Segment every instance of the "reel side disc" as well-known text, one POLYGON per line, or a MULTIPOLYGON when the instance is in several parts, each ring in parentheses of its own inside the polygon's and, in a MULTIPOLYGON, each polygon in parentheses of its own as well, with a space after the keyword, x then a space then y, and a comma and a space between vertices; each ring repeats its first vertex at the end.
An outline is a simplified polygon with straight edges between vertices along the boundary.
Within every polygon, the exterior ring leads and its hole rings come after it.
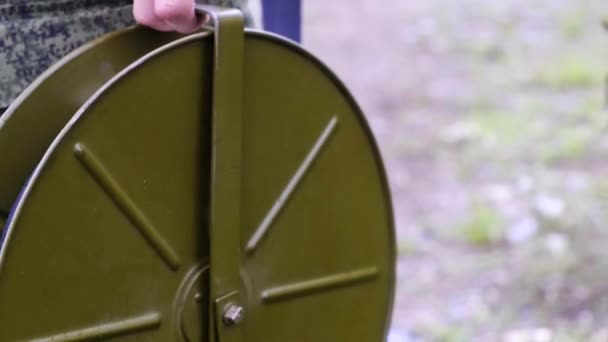
POLYGON ((383 341, 391 310, 394 278, 394 242, 390 199, 379 154, 372 136, 358 107, 348 92, 329 70, 313 57, 295 45, 268 35, 254 35, 246 43, 245 101, 243 158, 243 241, 249 312, 245 335, 253 341, 383 341))
POLYGON ((17 205, 0 253, 0 341, 10 341, 38 339, 52 341, 108 338, 178 340, 186 335, 205 336, 206 324, 191 325, 192 321, 207 322, 205 293, 200 292, 207 278, 205 274, 208 252, 205 230, 205 217, 208 159, 208 124, 205 120, 209 118, 212 41, 207 34, 199 34, 197 40, 189 37, 178 49, 162 48, 136 62, 96 94, 64 129, 34 173, 17 205))
MULTIPOLYGON (((207 298, 212 279, 208 279, 210 183, 213 160, 211 152, 220 141, 212 139, 213 39, 207 34, 198 34, 170 43, 139 60, 136 64, 122 72, 93 96, 59 135, 36 170, 16 208, 0 253, 0 340, 39 339, 43 341, 106 338, 118 341, 148 340, 153 341, 209 340, 208 328, 219 329, 223 322, 207 325, 212 319, 208 309, 221 298, 207 298)), ((240 243, 242 292, 237 295, 244 312, 242 340, 255 342, 314 341, 379 341, 384 339, 392 302, 394 275, 394 241, 390 200, 379 155, 361 113, 347 91, 321 63, 295 45, 264 33, 246 32, 244 45, 242 161, 240 170, 241 217, 240 243)))
POLYGON ((32 172, 57 134, 82 105, 98 88, 131 63, 150 51, 177 38, 178 34, 168 33, 152 33, 147 28, 135 27, 104 36, 77 49, 56 63, 23 91, 0 118, 0 213, 8 213, 20 190, 28 177, 32 172))

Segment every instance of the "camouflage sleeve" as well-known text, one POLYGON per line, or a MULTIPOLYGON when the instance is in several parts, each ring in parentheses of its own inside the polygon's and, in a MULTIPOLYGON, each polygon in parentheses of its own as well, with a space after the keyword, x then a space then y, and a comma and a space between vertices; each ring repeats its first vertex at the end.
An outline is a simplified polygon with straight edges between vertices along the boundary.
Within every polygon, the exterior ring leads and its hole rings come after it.
MULTIPOLYGON (((131 0, 49 0, 45 1, 25 0, 0 0, 0 108, 7 107, 22 90, 53 63, 71 51, 85 43, 106 33, 129 26, 133 24, 131 0)), ((226 6, 238 7, 246 11, 245 0, 209 0, 211 4, 226 6)))

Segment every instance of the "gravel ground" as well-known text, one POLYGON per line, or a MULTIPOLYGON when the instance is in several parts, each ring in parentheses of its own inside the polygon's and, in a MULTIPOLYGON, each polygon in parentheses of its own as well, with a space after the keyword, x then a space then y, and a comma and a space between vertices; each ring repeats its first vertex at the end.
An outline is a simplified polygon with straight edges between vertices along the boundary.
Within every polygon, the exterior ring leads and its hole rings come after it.
POLYGON ((423 1, 305 0, 304 45, 328 63, 347 84, 364 109, 381 146, 393 192, 399 242, 398 286, 391 341, 573 341, 583 340, 608 341, 607 259, 608 219, 604 206, 608 193, 608 138, 605 132, 606 122, 604 78, 608 63, 608 33, 602 29, 602 18, 608 18, 608 3, 597 0, 497 0, 423 1))

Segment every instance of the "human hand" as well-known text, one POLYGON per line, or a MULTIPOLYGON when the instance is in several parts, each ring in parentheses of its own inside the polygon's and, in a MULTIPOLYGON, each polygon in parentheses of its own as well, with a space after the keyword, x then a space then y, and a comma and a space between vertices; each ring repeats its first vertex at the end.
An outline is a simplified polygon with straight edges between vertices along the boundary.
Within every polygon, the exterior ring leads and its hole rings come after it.
POLYGON ((135 20, 140 24, 160 31, 174 31, 182 33, 189 33, 201 27, 205 20, 204 18, 200 17, 195 14, 195 4, 194 0, 133 0, 133 12, 135 20))

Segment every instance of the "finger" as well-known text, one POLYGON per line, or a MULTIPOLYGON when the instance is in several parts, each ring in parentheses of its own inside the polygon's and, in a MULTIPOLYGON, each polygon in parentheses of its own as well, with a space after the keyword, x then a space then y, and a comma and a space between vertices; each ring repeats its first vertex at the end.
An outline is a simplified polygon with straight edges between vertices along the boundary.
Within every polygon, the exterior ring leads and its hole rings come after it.
POLYGON ((154 5, 155 14, 174 30, 183 33, 189 33, 200 27, 202 23, 201 19, 195 15, 194 0, 154 0, 155 7, 154 5))
POLYGON ((137 23, 161 31, 171 31, 172 27, 168 25, 165 21, 157 16, 155 11, 154 4, 154 0, 134 0, 133 5, 133 15, 137 23))

